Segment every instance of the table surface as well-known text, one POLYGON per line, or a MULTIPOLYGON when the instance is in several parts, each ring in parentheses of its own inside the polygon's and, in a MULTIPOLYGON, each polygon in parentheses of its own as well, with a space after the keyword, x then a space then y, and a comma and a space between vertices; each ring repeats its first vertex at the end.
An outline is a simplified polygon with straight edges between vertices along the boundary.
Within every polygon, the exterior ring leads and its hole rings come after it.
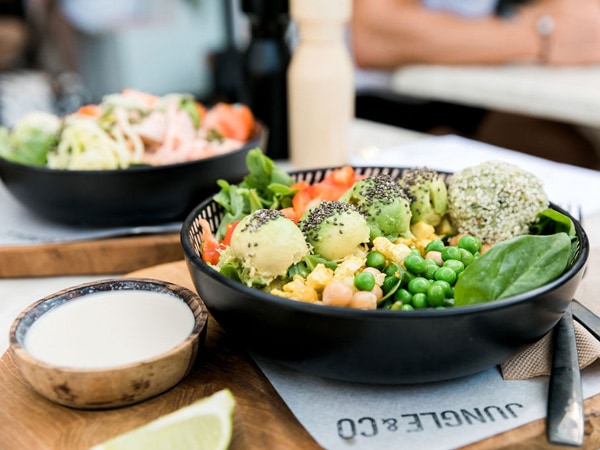
POLYGON ((394 92, 412 96, 516 113, 561 121, 600 129, 600 65, 581 67, 548 67, 536 65, 514 65, 499 66, 461 66, 419 65, 402 67, 392 75, 391 88, 394 92))
MULTIPOLYGON (((67 276, 28 278, 0 279, 0 331, 4 330, 0 335, 0 355, 8 346, 8 330, 12 321, 22 309, 31 303, 46 295, 69 286, 114 275, 116 274, 101 274, 92 276, 67 276)), ((353 124, 351 131, 352 137, 352 147, 349 151, 359 151, 369 146, 388 147, 409 142, 424 136, 417 133, 357 119, 353 124)), ((577 298, 597 313, 600 313, 600 300, 597 300, 597 293, 600 289, 600 277, 595 276, 600 269, 600 214, 585 218, 584 225, 589 236, 592 249, 588 267, 588 275, 584 279, 577 293, 577 298)), ((537 424, 536 433, 543 432, 543 425, 537 424)), ((493 446, 486 446, 478 448, 498 448, 493 446)), ((0 412, 3 405, 0 401, 0 412)))

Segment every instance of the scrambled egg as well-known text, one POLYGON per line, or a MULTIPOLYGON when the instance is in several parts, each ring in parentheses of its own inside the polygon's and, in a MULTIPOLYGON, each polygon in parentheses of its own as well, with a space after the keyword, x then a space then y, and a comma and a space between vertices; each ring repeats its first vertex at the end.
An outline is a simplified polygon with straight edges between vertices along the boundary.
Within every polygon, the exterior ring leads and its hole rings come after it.
POLYGON ((382 253, 388 261, 394 262, 399 264, 403 262, 404 258, 409 254, 411 250, 409 246, 404 242, 398 242, 401 241, 410 241, 407 239, 400 239, 396 241, 398 243, 393 243, 384 237, 378 237, 373 240, 373 250, 382 253))
POLYGON ((411 232, 412 236, 408 238, 400 238, 395 241, 395 244, 403 244, 410 248, 416 248, 423 254, 425 254, 425 249, 430 241, 440 238, 433 226, 422 221, 416 223, 411 226, 411 232))

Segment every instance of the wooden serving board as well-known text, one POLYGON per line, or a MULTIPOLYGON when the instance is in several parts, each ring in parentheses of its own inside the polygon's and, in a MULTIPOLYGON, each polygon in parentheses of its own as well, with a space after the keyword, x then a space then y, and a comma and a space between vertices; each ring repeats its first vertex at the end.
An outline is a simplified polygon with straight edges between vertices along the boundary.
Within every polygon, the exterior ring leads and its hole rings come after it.
POLYGON ((49 276, 111 274, 121 274, 148 267, 170 262, 181 260, 183 255, 179 237, 179 233, 167 233, 91 240, 87 241, 20 246, 0 247, 0 278, 38 277, 49 276))
MULTIPOLYGON (((236 408, 234 412, 234 431, 231 450, 252 449, 315 449, 320 447, 301 425, 259 369, 242 349, 229 340, 221 327, 209 316, 206 344, 200 350, 198 362, 189 375, 175 387, 161 395, 133 406, 101 411, 82 411, 60 406, 46 400, 31 390, 21 376, 8 352, 0 358, 0 449, 75 450, 83 449, 146 423, 224 388, 230 388, 236 399, 236 408)), ((562 447, 551 446, 546 442, 544 421, 540 420, 465 447, 469 450, 512 449, 530 450, 562 447)), ((194 289, 184 261, 176 261, 131 273, 127 276, 156 278, 194 289)), ((586 425, 585 449, 600 449, 600 396, 585 401, 586 425)))

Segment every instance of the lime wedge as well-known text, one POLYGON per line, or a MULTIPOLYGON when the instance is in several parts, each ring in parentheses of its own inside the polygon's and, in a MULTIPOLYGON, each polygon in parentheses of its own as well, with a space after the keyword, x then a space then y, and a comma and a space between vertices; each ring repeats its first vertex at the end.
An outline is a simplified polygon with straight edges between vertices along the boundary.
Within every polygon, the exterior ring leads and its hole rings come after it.
POLYGON ((150 450, 154 449, 167 450, 222 450, 227 449, 231 441, 232 429, 232 415, 235 404, 235 400, 232 394, 227 388, 209 396, 133 430, 115 437, 103 443, 94 446, 89 450, 150 450))

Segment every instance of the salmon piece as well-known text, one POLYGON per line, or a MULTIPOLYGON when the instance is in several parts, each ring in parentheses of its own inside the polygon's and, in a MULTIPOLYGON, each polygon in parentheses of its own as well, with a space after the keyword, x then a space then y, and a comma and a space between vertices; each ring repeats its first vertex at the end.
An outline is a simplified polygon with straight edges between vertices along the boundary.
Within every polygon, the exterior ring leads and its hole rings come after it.
POLYGON ((229 104, 220 102, 206 111, 205 117, 201 124, 201 128, 208 130, 213 129, 223 136, 243 142, 245 142, 251 137, 254 127, 255 120, 250 108, 242 104, 229 104))

